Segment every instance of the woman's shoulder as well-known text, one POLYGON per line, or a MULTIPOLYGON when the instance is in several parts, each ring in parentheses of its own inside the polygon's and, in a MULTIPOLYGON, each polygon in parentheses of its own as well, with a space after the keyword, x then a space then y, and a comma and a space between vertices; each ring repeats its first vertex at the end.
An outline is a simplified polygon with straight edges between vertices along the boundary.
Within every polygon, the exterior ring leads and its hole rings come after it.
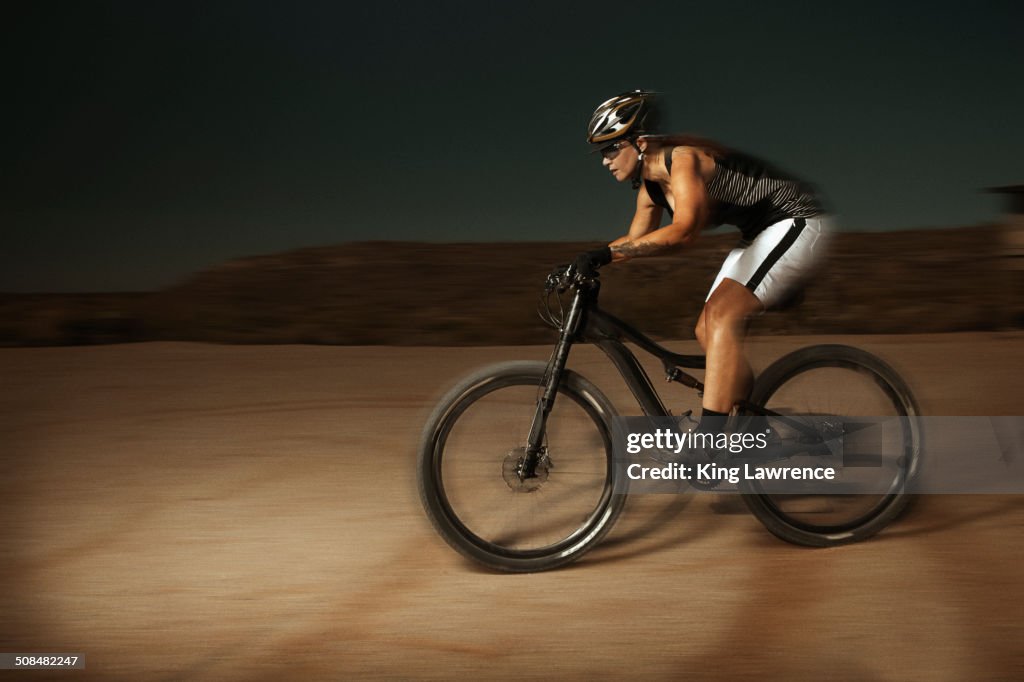
POLYGON ((706 137, 688 134, 673 134, 669 135, 652 135, 643 137, 651 144, 663 149, 679 150, 685 153, 701 152, 713 157, 729 156, 733 151, 725 145, 706 137))
POLYGON ((679 144, 666 148, 666 164, 670 176, 674 176, 674 169, 681 169, 700 176, 705 183, 710 181, 724 156, 711 149, 701 146, 689 144, 679 144))

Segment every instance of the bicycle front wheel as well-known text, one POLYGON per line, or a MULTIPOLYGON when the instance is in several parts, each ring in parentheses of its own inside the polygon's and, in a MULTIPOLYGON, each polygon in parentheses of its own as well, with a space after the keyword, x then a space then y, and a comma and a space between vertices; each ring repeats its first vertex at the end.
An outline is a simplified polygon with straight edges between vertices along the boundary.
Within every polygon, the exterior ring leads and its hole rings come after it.
POLYGON ((483 369, 457 385, 436 409, 426 427, 418 458, 419 491, 426 513, 441 536, 462 555, 494 569, 513 572, 543 571, 574 561, 599 542, 610 529, 624 505, 625 495, 613 493, 614 474, 611 427, 614 411, 605 397, 591 383, 572 371, 565 371, 545 430, 542 455, 534 478, 521 479, 516 472, 526 453, 526 442, 544 385, 546 364, 537 362, 514 362, 483 369))
MULTIPOLYGON (((892 427, 871 443, 870 452, 843 452, 848 461, 870 458, 872 466, 861 471, 871 478, 875 494, 821 494, 817 486, 806 494, 782 494, 771 492, 765 483, 747 480, 743 485, 744 499, 751 512, 776 536, 796 544, 821 547, 859 541, 879 532, 903 511, 910 499, 905 487, 918 471, 920 451, 920 434, 916 418, 919 413, 914 397, 902 378, 887 364, 875 356, 860 349, 841 345, 818 345, 798 350, 782 358, 768 368, 756 381, 750 402, 774 413, 791 417, 906 417, 892 421, 892 427)), ((815 465, 815 456, 809 453, 806 458, 796 457, 786 463, 792 466, 815 465)), ((782 432, 779 437, 788 438, 785 422, 771 420, 782 432)))

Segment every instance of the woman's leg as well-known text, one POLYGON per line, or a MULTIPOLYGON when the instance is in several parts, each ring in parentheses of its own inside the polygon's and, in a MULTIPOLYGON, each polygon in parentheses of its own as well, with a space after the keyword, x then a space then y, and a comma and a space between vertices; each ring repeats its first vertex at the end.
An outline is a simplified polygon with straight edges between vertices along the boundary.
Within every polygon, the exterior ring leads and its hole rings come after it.
POLYGON ((744 353, 743 343, 749 317, 762 311, 762 304, 749 289, 733 279, 724 278, 707 301, 699 319, 696 334, 707 355, 707 364, 703 402, 703 409, 727 414, 737 402, 748 397, 753 381, 753 373, 744 353))
POLYGON ((821 257, 823 246, 820 239, 825 229, 825 219, 816 217, 807 219, 785 219, 766 228, 753 241, 730 252, 718 274, 699 320, 696 335, 707 355, 707 366, 703 404, 705 411, 728 413, 739 400, 748 397, 753 381, 752 371, 745 358, 743 347, 748 318, 763 311, 765 306, 774 305, 796 286, 803 282, 814 265, 821 257))

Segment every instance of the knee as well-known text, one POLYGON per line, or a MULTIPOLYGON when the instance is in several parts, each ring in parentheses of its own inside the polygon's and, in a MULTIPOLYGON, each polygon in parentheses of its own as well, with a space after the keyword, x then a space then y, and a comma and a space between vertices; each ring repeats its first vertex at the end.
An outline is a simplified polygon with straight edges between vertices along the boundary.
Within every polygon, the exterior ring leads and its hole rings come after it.
POLYGON ((700 334, 698 338, 703 344, 723 334, 732 333, 744 325, 746 317, 742 311, 737 310, 735 306, 731 306, 719 299, 712 297, 706 304, 702 318, 704 322, 699 326, 704 328, 699 330, 700 334))
POLYGON ((706 302, 702 316, 703 322, 703 334, 706 339, 714 336, 723 325, 728 317, 728 308, 722 302, 720 298, 713 296, 706 302))
POLYGON ((705 332, 705 318, 703 313, 698 320, 694 330, 696 339, 701 347, 706 351, 705 332))

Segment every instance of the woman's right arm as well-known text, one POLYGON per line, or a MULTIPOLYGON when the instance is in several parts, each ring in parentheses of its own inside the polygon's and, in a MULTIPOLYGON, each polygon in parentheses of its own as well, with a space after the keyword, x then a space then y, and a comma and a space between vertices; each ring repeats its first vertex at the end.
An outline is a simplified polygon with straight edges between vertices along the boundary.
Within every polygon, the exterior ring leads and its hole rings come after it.
MULTIPOLYGON (((637 193, 636 209, 627 234, 611 242, 608 246, 613 246, 634 240, 647 234, 660 226, 662 214, 662 208, 654 203, 647 191, 646 186, 642 184, 637 193)), ((616 255, 614 261, 628 260, 627 257, 616 255)))

